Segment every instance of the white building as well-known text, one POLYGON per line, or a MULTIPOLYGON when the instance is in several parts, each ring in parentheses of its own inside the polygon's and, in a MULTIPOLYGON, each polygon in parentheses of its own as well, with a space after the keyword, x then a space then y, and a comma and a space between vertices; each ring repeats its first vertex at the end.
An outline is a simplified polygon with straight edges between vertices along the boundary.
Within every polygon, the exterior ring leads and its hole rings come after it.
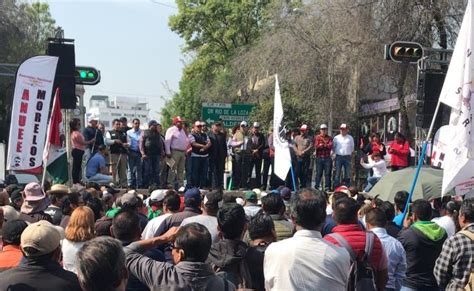
POLYGON ((136 118, 140 119, 142 128, 146 128, 149 120, 149 114, 148 103, 145 98, 121 97, 112 97, 100 95, 94 95, 90 97, 88 115, 98 117, 100 122, 104 124, 106 129, 110 129, 112 126, 112 122, 114 119, 118 119, 122 117, 126 117, 130 125, 132 119, 136 118))

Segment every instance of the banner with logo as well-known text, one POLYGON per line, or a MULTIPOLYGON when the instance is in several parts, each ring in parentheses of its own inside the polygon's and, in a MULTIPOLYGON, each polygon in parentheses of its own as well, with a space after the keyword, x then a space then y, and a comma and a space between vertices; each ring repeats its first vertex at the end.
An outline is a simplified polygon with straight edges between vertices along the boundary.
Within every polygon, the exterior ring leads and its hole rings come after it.
POLYGON ((275 88, 274 107, 273 130, 273 142, 275 150, 274 161, 274 165, 275 167, 274 172, 280 179, 285 180, 289 171, 291 167, 291 158, 288 141, 286 139, 286 131, 282 124, 282 122, 284 115, 281 98, 279 85, 278 81, 278 77, 279 76, 275 75, 275 88))
POLYGON ((24 61, 19 67, 17 73, 13 101, 9 139, 7 161, 7 170, 20 171, 28 171, 32 173, 41 173, 42 159, 45 142, 49 111, 58 57, 48 56, 35 56, 24 61))

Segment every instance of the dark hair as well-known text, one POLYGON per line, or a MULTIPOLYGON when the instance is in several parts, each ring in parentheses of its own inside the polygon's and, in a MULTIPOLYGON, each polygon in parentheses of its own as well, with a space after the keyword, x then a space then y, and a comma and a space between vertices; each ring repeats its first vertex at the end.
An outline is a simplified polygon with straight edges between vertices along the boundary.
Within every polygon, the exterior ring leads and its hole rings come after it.
POLYGON ((69 193, 63 202, 62 209, 62 214, 65 215, 71 215, 74 208, 73 209, 73 205, 76 206, 80 205, 79 204, 79 200, 80 194, 76 192, 72 192, 74 193, 69 193))
POLYGON ((331 206, 333 210, 335 206, 337 201, 343 198, 347 198, 349 196, 346 193, 342 192, 334 192, 332 196, 331 197, 331 206))
POLYGON ((70 124, 70 132, 72 133, 73 131, 77 131, 81 128, 79 128, 80 123, 80 119, 76 118, 75 118, 71 120, 69 124, 70 124))
POLYGON ((409 194, 407 191, 399 191, 395 193, 394 201, 395 205, 398 210, 403 212, 407 202, 409 194))
POLYGON ((173 212, 178 211, 180 207, 180 198, 178 194, 174 191, 172 190, 167 191, 167 192, 163 201, 163 203, 168 209, 169 210, 173 212))
POLYGON ((3 224, 3 235, 2 239, 5 245, 9 244, 19 246, 21 242, 21 235, 24 230, 28 225, 25 221, 18 219, 16 220, 12 220, 8 221, 3 224))
POLYGON ((112 224, 112 228, 113 236, 119 240, 123 242, 131 242, 135 240, 140 232, 140 220, 138 216, 135 212, 129 211, 120 211, 113 219, 112 224))
POLYGON ((119 123, 123 122, 121 120, 116 118, 117 119, 113 119, 112 124, 113 125, 117 122, 121 122, 119 123))
POLYGON ((426 200, 422 199, 418 199, 413 202, 412 206, 412 212, 417 216, 418 220, 425 221, 430 221, 432 217, 432 209, 430 203, 426 200))
POLYGON ((357 223, 357 216, 359 208, 358 203, 354 199, 347 197, 340 199, 336 201, 334 209, 334 218, 335 222, 339 225, 344 224, 352 224, 357 223))
POLYGON ((296 220, 296 224, 306 229, 313 230, 317 229, 325 220, 326 216, 326 200, 323 192, 321 190, 305 188, 300 190, 292 196, 291 201, 291 215, 296 220))
POLYGON ((196 199, 193 197, 189 197, 184 199, 184 203, 185 207, 200 208, 201 202, 200 200, 196 199))
POLYGON ((120 120, 122 122, 127 122, 127 118, 124 116, 125 117, 121 117, 120 120))
POLYGON ((365 219, 366 223, 367 223, 373 226, 380 227, 384 228, 386 226, 387 222, 387 218, 385 214, 381 209, 377 208, 371 208, 366 214, 365 219))
POLYGON ((474 222, 474 198, 467 198, 469 199, 465 199, 462 203, 459 211, 460 215, 464 215, 465 219, 470 222, 474 222))
POLYGON ((376 132, 373 132, 371 135, 371 139, 374 139, 372 138, 377 137, 379 140, 380 138, 380 134, 376 132))
POLYGON ((247 222, 245 213, 244 209, 241 205, 234 203, 236 204, 229 204, 225 205, 218 211, 217 216, 217 221, 224 238, 227 239, 239 239, 243 232, 245 225, 247 222))
POLYGON ((56 203, 63 198, 64 198, 65 194, 66 196, 67 194, 63 192, 52 192, 54 193, 49 193, 49 195, 48 195, 51 202, 51 204, 55 204, 56 203))
POLYGON ((105 236, 101 236, 85 242, 82 248, 78 251, 76 264, 79 282, 84 289, 90 291, 111 291, 116 289, 127 276, 125 261, 125 255, 121 243, 115 239, 105 236))
POLYGON ((262 211, 259 211, 250 221, 248 230, 249 236, 251 240, 255 240, 255 239, 267 237, 272 235, 275 228, 273 220, 269 215, 262 211))
POLYGON ((94 213, 95 221, 96 221, 101 218, 101 212, 103 211, 103 207, 102 202, 99 198, 95 197, 90 198, 92 199, 87 200, 87 201, 86 205, 90 208, 91 208, 94 213))
POLYGON ((132 123, 135 123, 135 121, 141 122, 140 121, 138 118, 134 118, 132 121, 132 123))
POLYGON ((261 198, 262 205, 262 209, 266 212, 265 213, 272 215, 280 214, 285 208, 284 202, 280 195, 275 193, 271 193, 261 198))
POLYGON ((102 151, 107 149, 108 148, 104 145, 102 144, 97 147, 98 151, 102 151))
POLYGON ((386 217, 387 221, 391 221, 394 219, 395 215, 395 210, 393 204, 388 201, 384 201, 383 203, 378 206, 378 208, 384 212, 386 217))
POLYGON ((399 132, 396 132, 394 137, 397 138, 397 137, 403 140, 404 141, 406 141, 406 139, 404 135, 399 132))
POLYGON ((180 227, 175 240, 174 244, 175 248, 182 249, 184 252, 185 260, 193 262, 205 262, 208 256, 211 247, 212 241, 210 233, 206 227, 198 223, 191 223, 184 226, 180 227))

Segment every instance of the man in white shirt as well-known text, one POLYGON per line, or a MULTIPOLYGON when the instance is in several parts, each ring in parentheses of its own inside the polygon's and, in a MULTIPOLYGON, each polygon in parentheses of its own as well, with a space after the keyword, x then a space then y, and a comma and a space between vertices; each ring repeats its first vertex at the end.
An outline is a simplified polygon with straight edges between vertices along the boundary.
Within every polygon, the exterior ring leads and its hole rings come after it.
POLYGON ((352 136, 348 134, 348 125, 344 123, 340 125, 340 134, 335 136, 333 140, 333 149, 336 156, 335 160, 335 164, 336 170, 334 182, 334 189, 342 184, 340 179, 342 167, 344 169, 344 175, 342 181, 343 185, 350 186, 351 178, 352 174, 351 170, 351 164, 352 154, 354 150, 354 141, 352 136))
POLYGON ((296 232, 292 238, 273 243, 265 250, 264 267, 265 286, 266 290, 318 290, 345 291, 350 269, 350 257, 347 251, 322 239, 320 231, 322 223, 324 223, 326 215, 326 200, 323 193, 318 190, 305 189, 296 193, 291 203, 291 218, 296 228, 296 232))
POLYGON ((152 219, 148 222, 141 235, 141 239, 149 239, 154 237, 157 231, 164 220, 168 217, 175 213, 179 212, 180 204, 180 197, 175 191, 171 190, 167 192, 163 201, 163 214, 152 219))
POLYGON ((219 208, 219 203, 222 199, 222 191, 216 190, 205 194, 202 202, 201 207, 203 213, 201 215, 193 216, 186 218, 181 222, 181 226, 183 226, 192 223, 198 223, 205 226, 208 230, 211 235, 212 242, 214 243, 218 241, 219 239, 218 224, 216 215, 219 208))
POLYGON ((366 169, 372 169, 373 171, 373 175, 367 179, 367 184, 364 190, 364 192, 369 192, 372 188, 381 178, 383 176, 386 174, 387 170, 386 162, 382 159, 381 154, 377 152, 373 153, 372 155, 370 160, 370 157, 368 163, 365 163, 363 158, 361 158, 360 162, 361 166, 365 168, 366 169))

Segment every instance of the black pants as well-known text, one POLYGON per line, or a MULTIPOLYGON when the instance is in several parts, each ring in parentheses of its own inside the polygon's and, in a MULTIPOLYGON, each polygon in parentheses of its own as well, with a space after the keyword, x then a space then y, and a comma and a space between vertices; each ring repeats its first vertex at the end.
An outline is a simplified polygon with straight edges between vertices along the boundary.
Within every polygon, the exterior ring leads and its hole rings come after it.
POLYGON ((73 183, 80 183, 81 181, 82 160, 84 153, 84 151, 79 149, 73 148, 72 151, 73 162, 72 167, 72 175, 73 183))
POLYGON ((233 157, 233 188, 236 189, 242 188, 247 189, 249 188, 248 182, 249 178, 249 170, 252 162, 251 159, 251 155, 247 153, 235 153, 233 157))
POLYGON ((310 160, 311 162, 310 156, 306 155, 306 156, 297 158, 296 177, 296 184, 298 184, 298 179, 299 181, 301 189, 302 188, 306 188, 308 179, 308 177, 310 174, 310 160))
POLYGON ((214 189, 221 189, 223 186, 224 173, 225 163, 225 156, 224 158, 216 157, 211 157, 209 161, 209 167, 211 175, 211 187, 214 189))
POLYGON ((250 185, 253 187, 260 188, 262 183, 261 173, 262 169, 262 158, 260 157, 253 156, 251 159, 251 163, 249 169, 249 178, 251 177, 252 171, 255 166, 255 173, 256 181, 256 185, 250 185))

